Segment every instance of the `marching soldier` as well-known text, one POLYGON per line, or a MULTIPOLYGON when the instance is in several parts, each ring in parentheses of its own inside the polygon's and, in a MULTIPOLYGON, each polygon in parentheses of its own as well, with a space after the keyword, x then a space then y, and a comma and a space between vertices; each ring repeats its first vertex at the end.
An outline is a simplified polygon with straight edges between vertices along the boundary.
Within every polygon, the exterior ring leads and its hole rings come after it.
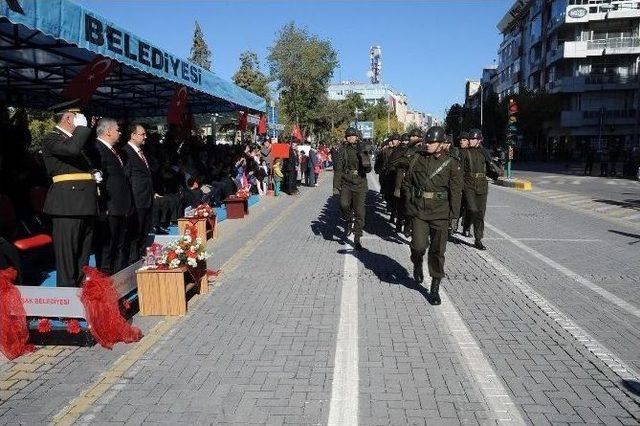
POLYGON ((396 215, 395 197, 393 195, 393 185, 395 181, 395 176, 389 168, 388 165, 395 148, 400 142, 400 136, 396 133, 392 133, 388 139, 388 143, 385 145, 376 158, 375 170, 379 175, 381 193, 384 197, 387 209, 390 214, 390 221, 394 222, 396 215))
POLYGON ((345 143, 338 151, 334 163, 333 190, 334 195, 339 195, 341 212, 341 216, 345 221, 345 239, 352 231, 354 235, 354 247, 358 250, 362 250, 361 239, 365 218, 365 201, 368 188, 367 175, 371 170, 370 156, 359 143, 359 133, 357 129, 350 127, 345 131, 345 143))
POLYGON ((52 217, 52 234, 56 263, 58 287, 73 287, 81 285, 83 276, 82 267, 87 265, 92 244, 94 221, 97 211, 97 186, 96 181, 101 179, 94 169, 84 151, 85 142, 89 139, 91 130, 87 125, 87 119, 76 109, 56 114, 56 126, 53 131, 46 135, 42 144, 42 153, 45 166, 53 182, 47 194, 43 211, 52 217))
POLYGON ((414 128, 408 135, 409 139, 405 148, 400 154, 394 164, 396 172, 394 187, 394 193, 398 206, 398 217, 397 230, 402 232, 407 237, 411 237, 412 222, 410 218, 405 215, 406 210, 405 205, 407 201, 407 195, 401 192, 401 188, 410 160, 414 155, 419 145, 423 139, 422 131, 418 128, 414 128))
POLYGON ((464 157, 464 200, 467 217, 466 223, 462 225, 466 230, 465 236, 469 235, 468 231, 471 225, 473 225, 474 243, 474 247, 480 250, 487 250, 482 241, 484 230, 484 219, 488 194, 487 167, 487 158, 481 146, 482 140, 482 134, 480 130, 476 129, 469 130, 469 146, 464 157))
POLYGON ((429 273, 432 278, 429 302, 433 305, 439 305, 441 301, 439 294, 440 283, 445 274, 444 269, 447 234, 450 220, 458 217, 460 206, 460 195, 462 188, 462 176, 459 163, 444 151, 445 133, 443 127, 435 126, 429 129, 425 138, 426 147, 420 146, 409 162, 405 177, 402 184, 403 190, 407 197, 406 213, 412 220, 411 259, 414 265, 413 276, 417 283, 423 283, 423 259, 428 246, 428 265, 429 273))
MULTIPOLYGON (((453 139, 451 135, 447 135, 447 136, 443 145, 443 151, 449 156, 457 163, 461 171, 462 169, 462 155, 460 149, 456 146, 453 145, 453 139)), ((448 231, 448 236, 451 237, 457 228, 458 224, 458 217, 454 218, 451 218, 448 231)))

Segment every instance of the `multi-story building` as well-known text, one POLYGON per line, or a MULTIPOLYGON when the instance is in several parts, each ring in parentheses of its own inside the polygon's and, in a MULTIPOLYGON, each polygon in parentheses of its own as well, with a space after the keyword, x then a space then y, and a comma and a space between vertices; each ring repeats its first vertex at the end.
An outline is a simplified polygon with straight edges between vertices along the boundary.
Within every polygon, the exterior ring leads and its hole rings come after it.
POLYGON ((386 100, 395 112, 399 122, 403 123, 406 127, 411 119, 408 116, 409 112, 408 101, 406 95, 394 89, 389 85, 381 83, 361 83, 348 81, 344 81, 339 83, 330 84, 327 91, 328 98, 331 100, 344 100, 347 95, 354 93, 360 94, 364 101, 370 104, 374 104, 379 100, 386 100))
POLYGON ((561 94, 562 111, 556 121, 544 124, 551 144, 600 148, 607 145, 623 147, 639 145, 640 99, 640 0, 516 0, 497 26, 504 36, 498 51, 499 56, 497 92, 501 99, 525 89, 561 94))

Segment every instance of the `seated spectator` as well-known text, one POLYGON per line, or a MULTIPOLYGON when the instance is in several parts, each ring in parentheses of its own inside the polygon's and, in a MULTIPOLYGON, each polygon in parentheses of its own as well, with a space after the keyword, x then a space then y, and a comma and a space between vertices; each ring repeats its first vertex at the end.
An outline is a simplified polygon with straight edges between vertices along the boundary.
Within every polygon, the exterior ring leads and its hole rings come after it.
POLYGON ((201 183, 199 177, 190 177, 187 181, 187 189, 182 195, 182 205, 183 209, 189 207, 194 208, 203 203, 205 198, 205 195, 201 188, 201 183))

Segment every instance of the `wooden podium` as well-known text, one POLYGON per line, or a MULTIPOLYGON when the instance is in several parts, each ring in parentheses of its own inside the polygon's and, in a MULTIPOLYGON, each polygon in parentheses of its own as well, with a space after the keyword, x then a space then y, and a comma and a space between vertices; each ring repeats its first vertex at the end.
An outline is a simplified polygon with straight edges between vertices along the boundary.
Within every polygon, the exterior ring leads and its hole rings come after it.
POLYGON ((178 226, 180 235, 185 235, 187 227, 192 221, 196 221, 196 226, 197 236, 206 240, 212 239, 216 239, 218 235, 217 226, 217 221, 215 216, 209 218, 182 218, 178 219, 178 226))
POLYGON ((248 198, 232 197, 227 197, 224 201, 227 213, 227 219, 240 219, 249 214, 248 198))
POLYGON ((144 316, 151 315, 159 315, 180 316, 187 313, 187 304, 186 293, 195 287, 198 294, 202 294, 208 292, 208 281, 206 271, 206 267, 202 269, 202 276, 196 284, 187 267, 183 266, 175 269, 140 269, 136 271, 140 314, 144 316))

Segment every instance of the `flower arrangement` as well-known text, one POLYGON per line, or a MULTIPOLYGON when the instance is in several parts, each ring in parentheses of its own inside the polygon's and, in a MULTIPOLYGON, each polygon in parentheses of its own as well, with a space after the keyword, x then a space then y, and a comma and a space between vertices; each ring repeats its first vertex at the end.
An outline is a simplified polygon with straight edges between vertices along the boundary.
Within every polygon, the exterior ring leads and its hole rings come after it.
POLYGON ((202 261, 206 259, 210 256, 206 251, 206 247, 200 238, 193 239, 190 235, 186 234, 181 236, 176 240, 170 243, 164 247, 161 257, 157 262, 158 266, 172 269, 182 266, 187 266, 193 268, 198 267, 198 261, 202 261))
POLYGON ((239 198, 249 198, 250 196, 250 188, 245 187, 238 190, 235 195, 239 198))
POLYGON ((194 217, 201 219, 205 218, 209 218, 215 216, 213 209, 210 205, 206 204, 201 204, 195 208, 194 213, 194 217))

